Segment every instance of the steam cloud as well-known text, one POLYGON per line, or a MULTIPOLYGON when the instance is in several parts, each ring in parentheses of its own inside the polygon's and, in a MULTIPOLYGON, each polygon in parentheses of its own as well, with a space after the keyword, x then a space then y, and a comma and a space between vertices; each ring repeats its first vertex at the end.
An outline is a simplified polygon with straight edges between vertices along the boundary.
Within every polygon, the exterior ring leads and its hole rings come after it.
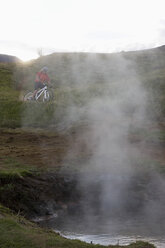
MULTIPOLYGON (((67 67, 62 62, 55 66, 51 62, 50 69, 65 70, 61 75, 61 82, 62 87, 69 87, 73 88, 67 100, 68 103, 64 111, 60 116, 57 124, 57 117, 51 120, 51 124, 54 123, 57 130, 68 130, 76 125, 79 126, 79 134, 76 141, 75 139, 64 160, 64 164, 68 158, 75 158, 79 172, 78 187, 82 194, 81 203, 81 209, 83 213, 83 219, 86 227, 99 228, 100 223, 103 223, 105 228, 112 231, 112 229, 118 228, 117 221, 137 223, 142 223, 144 229, 138 228, 143 232, 145 228, 149 232, 153 232, 165 230, 164 219, 165 190, 164 189, 165 181, 163 177, 154 171, 145 168, 144 164, 145 156, 143 150, 145 143, 143 139, 137 142, 132 141, 134 132, 144 127, 149 123, 148 114, 146 109, 148 94, 141 83, 137 70, 136 63, 128 59, 126 59, 122 53, 119 54, 106 56, 102 55, 71 55, 71 57, 66 57, 67 67), (74 89, 78 90, 82 101, 78 104, 75 100, 74 89), (85 159, 80 157, 84 149, 86 150, 85 159), (81 131, 81 124, 83 127, 81 131)), ((57 116, 58 109, 57 108, 54 116, 57 116)), ((28 116, 27 110, 25 115, 28 116)))
MULTIPOLYGON (((131 132, 145 127, 149 122, 146 109, 147 99, 147 93, 140 81, 136 68, 136 64, 124 58, 122 54, 118 54, 114 59, 114 64, 110 61, 105 63, 104 58, 96 57, 91 62, 91 58, 86 58, 83 65, 93 63, 91 67, 86 68, 86 74, 82 77, 79 63, 72 64, 72 77, 76 79, 77 83, 80 82, 80 86, 87 87, 88 82, 97 82, 97 87, 101 87, 101 94, 95 95, 91 97, 83 108, 77 107, 74 103, 68 110, 68 114, 69 118, 65 117, 70 126, 77 121, 87 120, 89 128, 86 134, 79 135, 79 140, 83 141, 90 151, 89 159, 82 164, 79 182, 79 187, 82 193, 82 207, 84 214, 84 222, 86 227, 88 226, 89 230, 98 228, 99 224, 102 223, 110 230, 118 228, 117 221, 121 220, 127 222, 142 224, 139 228, 139 232, 144 232, 144 228, 150 233, 162 230, 163 223, 162 219, 164 202, 164 181, 162 177, 155 172, 145 169, 142 161, 146 159, 142 152, 144 144, 144 140, 139 141, 138 145, 131 140, 131 132)), ((73 154, 78 156, 80 147, 75 144, 67 154, 73 154)))

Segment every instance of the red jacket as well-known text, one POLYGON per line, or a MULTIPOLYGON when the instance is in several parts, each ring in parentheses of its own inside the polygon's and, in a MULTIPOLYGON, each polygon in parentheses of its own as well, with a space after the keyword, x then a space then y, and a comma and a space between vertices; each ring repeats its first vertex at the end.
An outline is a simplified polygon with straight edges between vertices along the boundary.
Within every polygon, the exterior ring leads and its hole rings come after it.
POLYGON ((51 81, 50 80, 49 76, 45 73, 41 72, 39 72, 36 74, 36 78, 35 82, 39 82, 44 83, 51 81))

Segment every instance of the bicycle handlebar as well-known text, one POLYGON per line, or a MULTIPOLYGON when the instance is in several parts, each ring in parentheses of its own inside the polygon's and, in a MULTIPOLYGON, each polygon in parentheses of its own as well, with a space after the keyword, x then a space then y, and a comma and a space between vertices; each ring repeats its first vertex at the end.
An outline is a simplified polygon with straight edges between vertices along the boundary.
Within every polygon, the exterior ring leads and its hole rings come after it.
POLYGON ((49 88, 53 88, 53 86, 51 84, 45 83, 42 85, 49 87, 49 88))

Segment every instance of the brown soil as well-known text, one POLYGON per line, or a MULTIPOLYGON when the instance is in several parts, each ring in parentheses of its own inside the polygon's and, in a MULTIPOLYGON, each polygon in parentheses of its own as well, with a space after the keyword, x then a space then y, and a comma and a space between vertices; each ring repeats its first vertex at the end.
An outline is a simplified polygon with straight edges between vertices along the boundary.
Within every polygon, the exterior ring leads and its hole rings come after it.
MULTIPOLYGON (((4 159, 11 158, 23 164, 28 165, 36 166, 40 168, 49 168, 61 166, 64 162, 71 163, 84 159, 90 155, 89 142, 88 145, 85 137, 88 137, 87 130, 81 128, 77 130, 75 129, 65 133, 55 132, 43 130, 21 129, 0 129, 0 169, 2 166, 4 159)), ((165 145, 163 144, 148 143, 143 142, 137 137, 132 137, 131 142, 135 145, 139 147, 141 154, 159 161, 163 163, 165 162, 165 145)))
POLYGON ((41 167, 51 165, 56 165, 60 164, 64 157, 68 147, 69 136, 57 134, 51 134, 50 136, 48 132, 44 134, 40 132, 25 131, 19 130, 0 130, 0 137, 1 140, 0 145, 0 158, 7 157, 13 158, 20 162, 41 167))
POLYGON ((68 164, 76 160, 82 159, 82 157, 87 156, 87 149, 84 144, 83 140, 78 138, 78 133, 82 134, 82 130, 78 132, 74 130, 64 133, 48 131, 44 130, 16 129, 0 129, 0 168, 4 166, 3 161, 8 158, 12 159, 19 162, 24 165, 28 165, 43 169, 54 168, 61 166, 66 160, 68 164))
MULTIPOLYGON (((18 162, 24 169, 24 166, 29 165, 42 171, 42 173, 24 177, 16 178, 0 178, 0 189, 2 185, 3 194, 0 194, 0 202, 4 205, 17 212, 18 211, 28 217, 51 214, 51 211, 63 210, 64 208, 68 208, 68 206, 72 205, 72 201, 75 202, 79 196, 76 193, 76 184, 74 178, 64 173, 61 175, 57 169, 61 167, 67 159, 68 164, 72 163, 76 153, 72 152, 68 156, 68 152, 72 143, 74 144, 78 134, 73 130, 67 133, 57 133, 44 130, 16 129, 0 129, 0 170, 9 168, 7 166, 14 167, 13 163, 18 162), (65 201, 67 201, 67 207, 65 207, 65 201), (10 164, 5 162, 9 159, 10 164), (7 188, 9 184, 10 188, 7 188), (48 211, 49 207, 51 210, 48 211), (72 192, 74 193, 72 197, 72 192)), ((78 157, 81 156, 81 151, 78 157)))
MULTIPOLYGON (((12 181, 13 188, 11 189, 6 188, 5 194, 2 194, 0 198, 1 203, 16 211, 19 210, 23 212, 26 216, 46 215, 46 209, 51 205, 52 210, 67 208, 72 210, 73 206, 77 206, 77 201, 80 197, 78 192, 76 190, 76 177, 57 173, 56 169, 67 164, 72 170, 72 165, 76 165, 79 169, 80 162, 87 158, 91 155, 88 140, 88 133, 89 129, 84 127, 79 127, 64 133, 56 132, 55 131, 24 129, 0 129, 0 169, 4 169, 6 165, 5 160, 9 158, 23 165, 28 165, 36 167, 39 169, 55 169, 55 173, 46 171, 39 176, 35 175, 25 178, 20 178, 12 181)), ((137 137, 131 137, 132 144, 139 147, 140 153, 150 159, 154 159, 164 165, 165 159, 165 147, 163 144, 147 143, 143 142, 137 137)), ((1 179, 0 183, 2 186, 10 184, 10 182, 1 179)))
MULTIPOLYGON (((0 166, 1 168, 4 159, 8 158, 12 158, 17 161, 24 164, 29 165, 36 166, 40 168, 58 167, 66 160, 72 163, 75 159, 78 160, 84 158, 90 154, 89 148, 87 152, 86 142, 82 138, 82 133, 84 130, 78 131, 72 130, 67 133, 61 133, 39 130, 35 130, 9 129, 0 129, 0 166)), ((159 161, 164 162, 165 160, 165 146, 160 144, 146 143, 142 144, 138 139, 134 138, 133 137, 132 142, 138 146, 142 153, 159 161)))

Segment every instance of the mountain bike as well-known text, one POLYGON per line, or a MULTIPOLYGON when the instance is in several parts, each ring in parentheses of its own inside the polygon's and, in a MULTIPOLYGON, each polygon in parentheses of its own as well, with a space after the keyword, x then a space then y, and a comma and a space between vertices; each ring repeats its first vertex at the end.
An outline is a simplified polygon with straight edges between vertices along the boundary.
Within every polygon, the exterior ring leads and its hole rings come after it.
POLYGON ((34 101, 47 102, 53 100, 53 92, 49 89, 47 85, 43 85, 45 86, 39 90, 38 91, 33 99, 33 92, 30 92, 26 93, 23 99, 25 101, 34 101))

